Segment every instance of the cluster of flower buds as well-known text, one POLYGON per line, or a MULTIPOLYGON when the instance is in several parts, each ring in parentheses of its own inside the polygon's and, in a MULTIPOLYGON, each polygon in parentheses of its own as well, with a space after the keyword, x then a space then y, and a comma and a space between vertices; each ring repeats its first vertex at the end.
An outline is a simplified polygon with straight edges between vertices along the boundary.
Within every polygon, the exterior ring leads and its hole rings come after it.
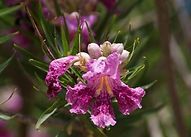
POLYGON ((120 60, 123 62, 125 62, 127 59, 129 55, 129 52, 126 50, 124 50, 124 45, 121 43, 114 43, 112 44, 108 41, 105 42, 101 45, 100 46, 97 44, 96 43, 92 43, 88 45, 88 52, 91 58, 96 59, 98 59, 100 57, 106 57, 115 52, 117 52, 120 56, 120 60))

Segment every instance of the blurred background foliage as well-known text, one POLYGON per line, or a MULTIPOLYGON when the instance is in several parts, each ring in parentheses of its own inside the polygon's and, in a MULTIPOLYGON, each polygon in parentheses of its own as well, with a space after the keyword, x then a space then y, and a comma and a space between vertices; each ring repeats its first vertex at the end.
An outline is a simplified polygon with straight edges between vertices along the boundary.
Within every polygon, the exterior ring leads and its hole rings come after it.
MULTIPOLYGON (((69 1, 51 0, 12 1, 6 0, 1 0, 0 3, 0 101, 0 119, 0 137, 70 137, 133 137, 191 137, 191 74, 190 70, 191 66, 190 54, 191 50, 191 4, 189 0, 158 0, 154 1, 146 0, 118 0, 111 6, 104 5, 104 1, 84 0, 73 0, 69 1), (89 42, 95 42, 100 44, 107 40, 123 43, 128 51, 133 52, 133 56, 127 67, 129 73, 122 78, 131 87, 141 86, 145 88, 146 94, 142 103, 143 108, 134 112, 128 116, 124 116, 118 112, 117 105, 113 104, 116 113, 117 121, 116 125, 107 129, 100 129, 93 125, 89 118, 88 114, 83 116, 74 115, 69 113, 69 108, 64 100, 65 90, 54 100, 48 100, 46 93, 47 88, 45 85, 44 80, 48 67, 49 62, 55 58, 66 56, 70 54, 76 54, 79 50, 86 51, 86 47, 89 42), (83 28, 78 27, 72 37, 67 19, 71 12, 80 12, 80 17, 85 16, 93 15, 97 18, 93 25, 85 22, 84 26, 88 31, 83 32, 83 28)), ((76 78, 81 78, 81 73, 73 68, 60 79, 64 87, 68 84, 74 84, 76 78)), ((77 18, 76 24, 81 23, 80 18, 77 18)))

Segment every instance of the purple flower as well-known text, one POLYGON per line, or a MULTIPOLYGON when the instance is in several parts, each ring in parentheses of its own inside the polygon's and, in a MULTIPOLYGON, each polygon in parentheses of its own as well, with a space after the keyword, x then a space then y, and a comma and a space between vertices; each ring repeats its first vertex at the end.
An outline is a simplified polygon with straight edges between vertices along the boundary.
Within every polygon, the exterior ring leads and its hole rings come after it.
MULTIPOLYGON (((78 30, 78 26, 80 26, 82 30, 82 37, 84 42, 87 43, 89 40, 89 33, 88 28, 89 26, 91 29, 95 23, 97 19, 97 16, 92 14, 93 15, 81 16, 76 12, 72 12, 72 13, 65 16, 66 21, 66 25, 67 25, 69 31, 70 39, 73 40, 73 37, 74 39, 76 33, 78 30), (86 22, 87 24, 86 26, 86 22), (87 28, 87 25, 88 25, 88 26, 87 28)), ((53 21, 54 24, 60 25, 64 25, 64 17, 60 16, 62 17, 55 18, 53 21)))
POLYGON ((114 7, 116 3, 116 0, 100 0, 108 10, 111 10, 109 11, 113 10, 114 7))
POLYGON ((49 70, 45 80, 47 85, 48 85, 48 89, 47 93, 49 98, 55 97, 60 91, 61 89, 61 83, 60 85, 59 80, 58 78, 67 71, 67 70, 77 58, 76 56, 69 56, 67 57, 66 57, 58 59, 55 60, 50 63, 49 70))
MULTIPOLYGON (((84 83, 80 82, 73 87, 69 86, 67 87, 66 98, 67 101, 71 106, 70 112, 77 114, 85 114, 90 110, 91 117, 90 117, 94 124, 102 128, 110 126, 114 126, 116 124, 115 115, 112 106, 112 101, 115 97, 118 103, 119 109, 124 115, 128 115, 137 108, 141 108, 141 100, 145 93, 143 89, 139 87, 137 88, 131 88, 120 80, 120 74, 121 64, 123 63, 121 59, 121 55, 123 51, 122 44, 113 44, 106 42, 100 46, 102 53, 98 54, 103 56, 98 57, 96 54, 96 57, 86 60, 85 64, 86 64, 85 72, 82 77, 86 82, 84 83), (105 49, 111 50, 111 53, 107 52, 107 54, 103 54, 105 49)), ((49 91, 55 96, 57 92, 61 90, 61 86, 58 80, 58 76, 62 75, 70 66, 71 62, 79 60, 79 62, 83 62, 81 57, 75 58, 72 56, 73 59, 70 60, 71 56, 57 60, 53 61, 50 65, 48 75, 47 73, 46 81, 49 87, 49 91)), ((98 46, 96 45, 96 51, 100 51, 98 46)), ((91 44, 89 49, 94 50, 91 46, 96 44, 91 44)))

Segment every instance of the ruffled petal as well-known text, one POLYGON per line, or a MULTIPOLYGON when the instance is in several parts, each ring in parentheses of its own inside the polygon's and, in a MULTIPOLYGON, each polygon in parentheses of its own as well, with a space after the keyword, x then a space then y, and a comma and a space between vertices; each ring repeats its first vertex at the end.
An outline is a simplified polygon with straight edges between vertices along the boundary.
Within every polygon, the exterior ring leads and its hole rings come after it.
POLYGON ((45 79, 47 86, 48 84, 48 89, 47 93, 49 98, 55 97, 60 91, 61 89, 61 85, 58 78, 65 73, 74 61, 78 59, 78 57, 74 56, 68 56, 63 58, 57 59, 52 61, 49 66, 49 70, 45 79))
POLYGON ((108 76, 113 79, 118 80, 120 80, 119 66, 120 62, 119 57, 119 53, 118 55, 115 51, 115 53, 113 53, 106 58, 107 59, 102 59, 92 60, 87 63, 87 73, 84 74, 83 77, 86 81, 87 80, 89 85, 90 85, 94 84, 92 85, 96 86, 96 81, 99 81, 100 77, 103 76, 108 76))
POLYGON ((92 107, 91 117, 90 117, 94 124, 102 128, 104 128, 110 126, 110 125, 113 126, 116 124, 115 117, 113 111, 113 109, 111 105, 111 99, 107 93, 103 93, 103 91, 96 99, 92 107))
POLYGON ((145 93, 144 89, 140 88, 141 87, 134 88, 130 88, 126 85, 123 83, 121 83, 121 84, 115 87, 113 93, 114 91, 114 95, 115 95, 118 102, 119 108, 122 114, 123 113, 124 115, 128 115, 133 111, 138 108, 142 108, 141 103, 140 105, 143 95, 144 97, 145 93))
POLYGON ((111 78, 119 80, 120 78, 119 68, 120 62, 120 57, 118 53, 116 52, 115 52, 111 54, 107 57, 106 64, 107 68, 105 69, 105 73, 111 77, 111 78))
POLYGON ((85 114, 87 112, 90 102, 91 101, 93 97, 93 93, 90 89, 86 87, 86 85, 80 82, 73 87, 75 88, 73 88, 69 86, 67 88, 66 99, 67 101, 71 106, 70 112, 72 113, 81 114, 85 114))

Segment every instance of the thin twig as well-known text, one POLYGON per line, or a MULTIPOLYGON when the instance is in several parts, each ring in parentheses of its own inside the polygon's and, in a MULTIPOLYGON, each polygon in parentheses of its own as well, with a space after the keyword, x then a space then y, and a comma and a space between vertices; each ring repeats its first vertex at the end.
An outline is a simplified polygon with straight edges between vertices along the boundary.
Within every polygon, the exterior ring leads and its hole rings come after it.
POLYGON ((36 31, 41 43, 42 52, 43 51, 45 55, 46 55, 45 49, 48 53, 49 58, 54 59, 56 58, 54 56, 48 47, 45 41, 46 41, 43 37, 34 20, 28 7, 26 3, 25 5, 25 7, 26 13, 27 13, 32 24, 35 30, 36 31))

